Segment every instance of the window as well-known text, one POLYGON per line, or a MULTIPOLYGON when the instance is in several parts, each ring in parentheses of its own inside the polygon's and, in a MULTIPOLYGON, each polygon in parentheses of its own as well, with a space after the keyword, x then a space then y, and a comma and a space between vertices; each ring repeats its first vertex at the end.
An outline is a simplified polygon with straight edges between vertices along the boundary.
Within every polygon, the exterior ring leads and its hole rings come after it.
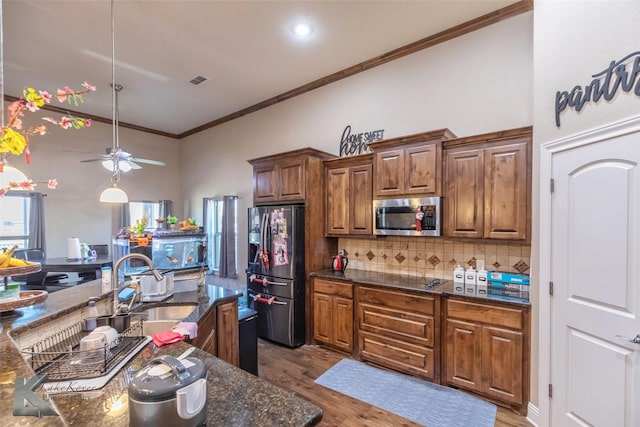
POLYGON ((145 230, 152 231, 156 229, 156 224, 155 219, 160 218, 160 202, 140 201, 129 201, 129 224, 134 225, 137 220, 141 220, 146 214, 147 220, 147 225, 145 230))
POLYGON ((29 230, 30 208, 31 198, 25 194, 21 194, 8 193, 4 197, 0 197, 0 247, 10 247, 17 244, 19 249, 28 248, 29 230))
MULTIPOLYGON (((204 205, 205 213, 205 230, 207 234, 208 247, 207 254, 207 262, 211 270, 215 272, 219 272, 220 268, 223 228, 222 218, 223 216, 224 200, 207 198, 204 205)), ((236 243, 238 234, 237 225, 237 197, 230 200, 233 204, 233 216, 232 223, 234 224, 233 231, 236 243)), ((237 271, 237 243, 234 249, 237 271)))

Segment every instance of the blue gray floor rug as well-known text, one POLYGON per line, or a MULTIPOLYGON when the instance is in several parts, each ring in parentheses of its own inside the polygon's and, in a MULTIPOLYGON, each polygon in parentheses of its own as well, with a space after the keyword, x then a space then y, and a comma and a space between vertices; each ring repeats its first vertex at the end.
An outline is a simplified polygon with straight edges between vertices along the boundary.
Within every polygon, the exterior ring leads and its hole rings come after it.
POLYGON ((343 359, 328 370, 315 380, 316 383, 413 421, 428 427, 494 427, 497 406, 457 390, 442 386, 417 378, 376 368, 354 360, 343 359))

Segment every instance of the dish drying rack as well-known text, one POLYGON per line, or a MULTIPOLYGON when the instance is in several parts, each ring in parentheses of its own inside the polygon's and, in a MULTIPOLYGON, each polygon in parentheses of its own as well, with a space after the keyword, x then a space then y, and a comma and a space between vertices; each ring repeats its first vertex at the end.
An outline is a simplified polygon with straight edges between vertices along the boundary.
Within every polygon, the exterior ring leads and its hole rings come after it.
POLYGON ((30 347, 21 350, 29 356, 31 366, 36 374, 47 374, 46 382, 59 381, 79 380, 103 377, 122 364, 127 357, 132 357, 132 352, 143 343, 149 342, 149 337, 142 335, 142 321, 132 321, 130 327, 118 335, 111 345, 107 344, 100 348, 91 350, 80 350, 80 340, 90 333, 83 331, 83 322, 75 324, 41 340, 30 347))

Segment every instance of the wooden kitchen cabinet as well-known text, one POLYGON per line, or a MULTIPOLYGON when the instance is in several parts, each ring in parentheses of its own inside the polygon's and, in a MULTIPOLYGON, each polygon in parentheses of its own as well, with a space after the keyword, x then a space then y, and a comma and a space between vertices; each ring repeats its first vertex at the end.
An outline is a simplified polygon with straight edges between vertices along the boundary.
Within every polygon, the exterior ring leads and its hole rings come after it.
POLYGON ((308 196, 309 185, 323 184, 318 179, 317 173, 321 170, 321 161, 335 156, 310 148, 307 148, 278 154, 255 159, 249 161, 253 166, 253 189, 254 205, 281 203, 304 203, 308 196))
POLYGON ((445 161, 445 233, 447 237, 484 238, 495 239, 530 240, 531 206, 531 127, 450 140, 444 143, 445 161))
POLYGON ((325 227, 327 236, 358 235, 372 235, 372 178, 373 168, 372 164, 373 154, 362 155, 325 161, 326 201, 325 227))
POLYGON ((323 279, 315 277, 314 282, 314 292, 313 296, 314 302, 314 331, 313 336, 315 341, 350 353, 353 349, 353 327, 354 323, 353 304, 353 284, 323 279))
POLYGON ((432 196, 441 194, 441 185, 442 141, 456 136, 447 129, 442 129, 368 144, 374 150, 374 198, 432 196))
POLYGON ((217 357, 235 366, 239 366, 239 334, 238 311, 238 303, 236 301, 216 306, 216 319, 218 335, 217 340, 217 357))
POLYGON ((443 383, 471 391, 524 413, 528 399, 529 357, 529 309, 512 306, 458 299, 451 297, 446 299, 444 313, 445 321, 443 343, 443 383))
POLYGON ((396 370, 438 382, 440 378, 440 356, 439 351, 440 334, 439 330, 440 296, 395 289, 374 288, 360 285, 356 289, 357 313, 358 357, 362 360, 372 362, 396 370))
POLYGON ((236 299, 235 301, 217 305, 211 308, 202 316, 198 322, 198 333, 197 337, 191 340, 191 344, 235 366, 239 366, 239 335, 238 312, 238 303, 236 299))

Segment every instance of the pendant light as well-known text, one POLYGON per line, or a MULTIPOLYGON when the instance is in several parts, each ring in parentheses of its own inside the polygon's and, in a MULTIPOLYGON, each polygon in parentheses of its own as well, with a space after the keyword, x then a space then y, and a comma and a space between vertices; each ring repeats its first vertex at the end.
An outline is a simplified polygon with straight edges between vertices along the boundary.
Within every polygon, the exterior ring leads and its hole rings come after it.
MULTIPOLYGON (((118 146, 118 107, 117 109, 118 92, 122 89, 122 85, 117 85, 115 81, 115 23, 114 0, 111 0, 111 26, 112 48, 112 81, 111 85, 112 89, 112 130, 113 151, 114 153, 118 146)), ((100 202, 113 203, 128 203, 128 198, 125 192, 117 186, 120 176, 121 171, 119 162, 112 162, 112 168, 110 169, 113 173, 111 179, 111 186, 103 191, 100 196, 100 202)))

